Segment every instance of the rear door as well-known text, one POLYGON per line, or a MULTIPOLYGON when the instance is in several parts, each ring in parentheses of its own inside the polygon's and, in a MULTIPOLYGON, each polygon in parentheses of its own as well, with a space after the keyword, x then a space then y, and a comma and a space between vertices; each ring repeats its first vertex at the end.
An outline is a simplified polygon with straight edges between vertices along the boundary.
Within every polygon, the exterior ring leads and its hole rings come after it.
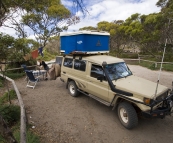
POLYGON ((70 73, 71 73, 73 69, 72 70, 73 66, 73 59, 68 57, 66 58, 64 58, 63 61, 61 68, 61 77, 66 83, 68 79, 70 75, 70 73))

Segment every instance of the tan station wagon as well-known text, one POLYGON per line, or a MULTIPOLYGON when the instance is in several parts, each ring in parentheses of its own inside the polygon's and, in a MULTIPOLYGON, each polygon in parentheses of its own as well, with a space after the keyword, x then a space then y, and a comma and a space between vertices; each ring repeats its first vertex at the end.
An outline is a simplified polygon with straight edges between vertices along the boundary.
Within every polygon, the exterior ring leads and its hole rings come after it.
POLYGON ((150 81, 136 76, 132 74, 132 73, 124 61, 124 60, 110 56, 106 55, 74 55, 70 56, 64 56, 62 60, 61 67, 61 80, 66 83, 68 89, 71 96, 76 97, 81 93, 91 97, 108 106, 112 106, 113 109, 117 109, 119 119, 123 126, 129 129, 134 128, 138 123, 138 117, 141 116, 152 118, 156 117, 159 118, 163 118, 167 115, 171 115, 173 104, 173 94, 169 94, 169 89, 164 86, 159 84, 156 93, 156 83, 150 81))

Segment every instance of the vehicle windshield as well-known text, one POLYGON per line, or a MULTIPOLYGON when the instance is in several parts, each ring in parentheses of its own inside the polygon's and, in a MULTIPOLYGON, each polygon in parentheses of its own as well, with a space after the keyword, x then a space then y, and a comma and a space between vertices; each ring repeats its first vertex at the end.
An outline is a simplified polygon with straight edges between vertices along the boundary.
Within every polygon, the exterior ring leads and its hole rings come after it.
POLYGON ((126 77, 132 75, 132 73, 124 62, 120 62, 122 63, 117 63, 105 65, 107 66, 105 68, 107 72, 109 77, 111 80, 115 80, 126 77))

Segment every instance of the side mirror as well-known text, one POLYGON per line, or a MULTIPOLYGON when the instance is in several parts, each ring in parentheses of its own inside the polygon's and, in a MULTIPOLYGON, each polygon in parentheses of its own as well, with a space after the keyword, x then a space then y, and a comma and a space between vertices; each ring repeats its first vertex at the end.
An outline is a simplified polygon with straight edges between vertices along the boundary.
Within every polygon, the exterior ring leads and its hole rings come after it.
POLYGON ((105 66, 108 64, 104 61, 102 64, 102 65, 105 69, 105 66))
POLYGON ((100 80, 101 83, 104 79, 104 76, 99 76, 98 75, 97 80, 100 80))

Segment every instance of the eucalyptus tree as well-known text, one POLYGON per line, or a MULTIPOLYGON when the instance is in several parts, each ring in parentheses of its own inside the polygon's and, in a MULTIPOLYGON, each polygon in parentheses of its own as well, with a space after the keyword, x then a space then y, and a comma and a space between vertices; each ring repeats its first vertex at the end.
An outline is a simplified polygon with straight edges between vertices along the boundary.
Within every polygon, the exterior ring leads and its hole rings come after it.
POLYGON ((158 22, 159 18, 159 15, 157 13, 153 13, 153 14, 146 15, 142 15, 140 18, 141 20, 142 30, 143 30, 141 34, 142 36, 140 37, 141 51, 145 53, 147 52, 148 53, 154 56, 154 58, 157 53, 158 53, 159 49, 159 45, 161 33, 159 29, 157 27, 159 20, 158 22))
POLYGON ((158 26, 162 31, 162 39, 166 39, 166 38, 168 39, 168 43, 171 44, 173 44, 173 0, 159 0, 156 5, 159 7, 161 7, 161 12, 159 14, 159 21, 158 26))
MULTIPOLYGON (((30 48, 34 47, 38 47, 39 45, 39 43, 31 39, 23 38, 19 38, 15 39, 15 38, 7 34, 1 33, 0 34, 0 61, 10 61, 14 63, 20 63, 18 64, 22 63, 24 59, 23 60, 23 56, 29 53, 30 53, 30 48)), ((18 65, 18 66, 19 67, 21 65, 18 65)))
POLYGON ((1 27, 4 20, 5 14, 7 11, 7 9, 2 0, 0 0, 0 25, 1 27))
POLYGON ((157 27, 160 31, 161 35, 160 33, 160 52, 163 52, 165 44, 166 42, 166 57, 165 55, 166 60, 171 61, 173 60, 173 55, 172 57, 173 49, 173 0, 159 0, 156 5, 159 7, 161 7, 161 12, 159 14, 158 24, 157 27))
POLYGON ((0 52, 1 50, 0 55, 0 61, 7 61, 7 59, 10 53, 9 49, 12 47, 13 47, 14 43, 14 39, 15 40, 12 36, 2 33, 0 33, 0 52))
MULTIPOLYGON (((65 0, 74 4, 73 5, 72 11, 74 11, 75 14, 77 12, 80 11, 82 12, 84 17, 88 14, 89 14, 89 13, 85 5, 84 0, 65 0)), ((87 2, 87 1, 86 0, 86 2, 87 2)), ((74 12, 72 12, 72 13, 73 13, 74 12)))
POLYGON ((111 44, 111 47, 113 51, 116 51, 114 52, 118 55, 117 56, 123 52, 125 51, 123 50, 127 47, 129 40, 129 39, 127 35, 126 36, 122 26, 124 22, 125 21, 119 20, 118 21, 114 21, 114 22, 116 25, 115 29, 112 30, 116 31, 112 34, 111 35, 111 42, 110 40, 111 44))
MULTIPOLYGON (((0 26, 2 26, 14 29, 16 31, 16 35, 18 35, 18 37, 22 38, 26 38, 28 36, 26 31, 25 31, 23 23, 21 23, 20 19, 19 21, 21 15, 22 16, 25 12, 26 4, 27 6, 30 2, 31 1, 23 0, 7 0, 3 1, 1 0, 0 3, 0 26)), ((41 1, 43 0, 39 0, 41 1)))
MULTIPOLYGON (((7 58, 9 55, 9 48, 11 48, 13 46, 14 42, 14 38, 8 35, 1 33, 0 34, 0 64, 2 64, 6 63, 7 59, 7 58)), ((0 134, 6 141, 7 142, 12 143, 10 142, 16 143, 17 143, 17 142, 14 137, 11 131, 5 122, 2 115, 0 113, 0 134)), ((6 85, 8 93, 8 99, 10 99, 9 93, 9 89, 8 84, 6 78, 4 78, 4 80, 3 84, 7 83, 6 84, 6 85)), ((2 72, 4 76, 4 74, 5 73, 1 71, 2 69, 0 68, 0 72, 2 72)))
POLYGON ((123 52, 124 49, 126 44, 125 36, 124 35, 120 29, 121 23, 122 25, 124 21, 120 20, 115 20, 112 22, 102 21, 97 24, 98 28, 98 30, 101 30, 106 31, 110 33, 110 50, 116 52, 117 54, 121 54, 119 53, 123 52))
MULTIPOLYGON (((48 42, 48 38, 54 35, 56 35, 63 30, 67 30, 67 26, 65 26, 65 23, 68 18, 70 18, 70 11, 63 6, 60 1, 61 0, 48 0, 50 1, 45 0, 44 2, 38 2, 37 6, 32 7, 32 4, 26 6, 26 13, 23 17, 22 15, 22 23, 23 23, 29 27, 33 32, 34 33, 36 38, 40 40, 40 44, 41 42, 45 47, 47 40, 48 42)), ((34 2, 33 0, 33 4, 34 6, 34 2)))
POLYGON ((79 29, 80 31, 83 30, 97 30, 97 27, 89 26, 85 27, 83 27, 79 29))

